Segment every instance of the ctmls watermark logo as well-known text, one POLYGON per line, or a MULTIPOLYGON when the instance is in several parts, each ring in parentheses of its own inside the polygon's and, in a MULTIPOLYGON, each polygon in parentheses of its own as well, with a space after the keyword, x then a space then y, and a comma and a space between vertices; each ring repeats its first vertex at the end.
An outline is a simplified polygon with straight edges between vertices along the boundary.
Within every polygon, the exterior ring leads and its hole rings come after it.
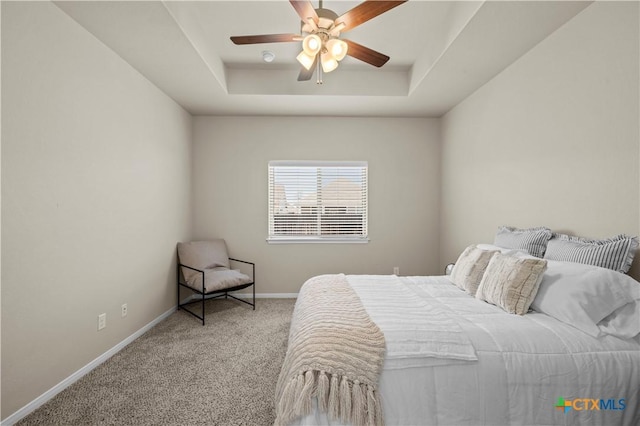
POLYGON ((579 411, 590 411, 613 410, 624 410, 626 407, 625 399, 606 399, 578 398, 570 400, 559 397, 555 406, 556 409, 566 413, 572 410, 579 411))

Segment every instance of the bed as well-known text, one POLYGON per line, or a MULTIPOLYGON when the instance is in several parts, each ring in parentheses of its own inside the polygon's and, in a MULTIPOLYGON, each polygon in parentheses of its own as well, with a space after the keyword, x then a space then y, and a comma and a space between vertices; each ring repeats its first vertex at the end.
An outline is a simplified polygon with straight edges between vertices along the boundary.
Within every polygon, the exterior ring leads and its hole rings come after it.
MULTIPOLYGON (((312 286, 321 289, 323 279, 341 280, 356 294, 368 316, 379 328, 385 339, 384 357, 375 389, 380 418, 366 415, 374 405, 364 406, 364 416, 339 416, 338 410, 328 410, 326 401, 320 402, 318 382, 309 382, 306 394, 311 397, 308 406, 297 405, 299 416, 282 416, 281 391, 277 397, 278 424, 314 425, 367 424, 405 425, 500 425, 515 424, 538 425, 578 424, 601 425, 639 425, 640 419, 640 283, 625 275, 605 268, 560 261, 547 260, 548 266, 537 283, 536 296, 525 315, 515 315, 498 306, 478 299, 452 283, 450 276, 403 277, 358 275, 314 277, 312 286)), ((332 294, 331 289, 309 296, 306 304, 318 305, 318 294, 332 294)), ((303 305, 308 281, 301 290, 295 312, 303 305)), ((305 385, 301 383, 293 394, 300 396, 305 385)), ((283 366, 279 386, 287 374, 283 366)), ((322 314, 308 315, 322 320, 322 314)), ((290 343, 295 332, 293 322, 290 343)))

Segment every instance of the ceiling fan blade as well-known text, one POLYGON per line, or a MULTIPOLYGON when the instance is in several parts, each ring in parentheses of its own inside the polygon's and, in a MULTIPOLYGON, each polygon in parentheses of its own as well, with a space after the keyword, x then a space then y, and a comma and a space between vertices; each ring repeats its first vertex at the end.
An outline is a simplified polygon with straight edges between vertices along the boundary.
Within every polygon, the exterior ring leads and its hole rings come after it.
POLYGON ((318 57, 320 55, 316 55, 315 59, 312 66, 311 66, 308 71, 305 67, 302 67, 297 80, 300 81, 306 81, 310 80, 314 73, 317 67, 318 57))
POLYGON ((348 55, 377 67, 383 66, 390 58, 390 57, 354 42, 349 40, 343 39, 344 42, 347 43, 348 47, 347 55, 348 55))
POLYGON ((394 1, 366 0, 345 13, 335 20, 336 25, 343 22, 346 26, 340 32, 346 32, 367 21, 388 11, 393 8, 406 2, 408 0, 394 1))
POLYGON ((309 0, 290 0, 290 2, 300 17, 303 22, 307 22, 307 18, 311 17, 316 24, 318 21, 318 17, 316 12, 313 6, 309 0))
POLYGON ((302 40, 300 34, 270 34, 268 35, 258 35, 238 36, 234 36, 230 37, 231 41, 236 45, 253 44, 265 43, 284 42, 290 42, 302 40))

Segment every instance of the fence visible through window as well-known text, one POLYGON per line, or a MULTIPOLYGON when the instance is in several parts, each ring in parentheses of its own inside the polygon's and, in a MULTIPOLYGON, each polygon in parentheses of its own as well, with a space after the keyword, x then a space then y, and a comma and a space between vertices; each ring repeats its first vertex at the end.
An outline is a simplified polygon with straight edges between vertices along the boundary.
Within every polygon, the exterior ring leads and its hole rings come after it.
POLYGON ((288 241, 305 240, 333 240, 362 241, 367 239, 368 166, 366 162, 320 162, 298 161, 271 161, 269 165, 269 241, 284 240, 288 241))

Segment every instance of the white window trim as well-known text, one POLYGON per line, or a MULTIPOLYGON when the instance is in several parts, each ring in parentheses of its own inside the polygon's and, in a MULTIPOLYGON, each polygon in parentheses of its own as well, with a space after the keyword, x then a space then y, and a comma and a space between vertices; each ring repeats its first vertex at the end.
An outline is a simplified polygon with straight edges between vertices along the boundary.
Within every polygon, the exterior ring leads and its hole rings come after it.
MULTIPOLYGON (((269 235, 265 240, 270 244, 365 244, 369 242, 368 233, 368 181, 367 184, 366 195, 367 201, 365 225, 367 228, 367 235, 344 236, 346 235, 332 236, 304 235, 294 236, 290 235, 286 236, 279 236, 269 235)), ((364 161, 324 161, 302 160, 298 161, 292 160, 275 160, 268 163, 268 167, 298 167, 363 167, 368 168, 368 162, 364 161)), ((271 228, 271 216, 272 190, 270 181, 268 183, 269 188, 268 201, 268 227, 271 228)), ((268 233, 272 232, 269 229, 268 233)))
POLYGON ((270 244, 330 244, 334 243, 345 244, 365 244, 369 242, 369 238, 352 238, 338 237, 334 238, 326 237, 300 237, 296 238, 290 237, 269 237, 265 240, 270 244))

